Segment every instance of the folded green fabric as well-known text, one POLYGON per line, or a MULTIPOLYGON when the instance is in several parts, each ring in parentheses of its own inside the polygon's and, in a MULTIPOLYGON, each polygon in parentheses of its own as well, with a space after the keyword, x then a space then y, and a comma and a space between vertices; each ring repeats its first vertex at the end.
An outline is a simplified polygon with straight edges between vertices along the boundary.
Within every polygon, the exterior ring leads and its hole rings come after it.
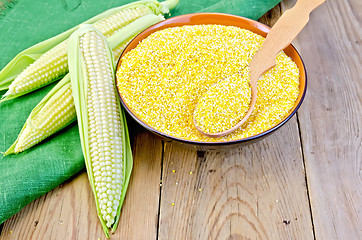
MULTIPOLYGON (((22 209, 25 205, 48 192, 84 168, 84 162, 76 122, 69 126, 40 144, 20 154, 6 157, 0 156, 0 224, 22 209)), ((119 6, 131 2, 126 0, 110 0, 106 1, 86 0, 49 0, 45 1, 15 1, 11 8, 1 14, 0 23, 0 69, 4 67, 17 53, 41 41, 58 34, 110 8, 119 6)), ((171 12, 173 16, 189 13, 200 12, 218 12, 234 14, 250 18, 257 19, 277 4, 281 0, 180 0, 179 4, 175 10, 171 12)), ((6 151, 15 140, 30 112, 54 85, 53 84, 30 94, 0 104, 0 151, 6 151)))

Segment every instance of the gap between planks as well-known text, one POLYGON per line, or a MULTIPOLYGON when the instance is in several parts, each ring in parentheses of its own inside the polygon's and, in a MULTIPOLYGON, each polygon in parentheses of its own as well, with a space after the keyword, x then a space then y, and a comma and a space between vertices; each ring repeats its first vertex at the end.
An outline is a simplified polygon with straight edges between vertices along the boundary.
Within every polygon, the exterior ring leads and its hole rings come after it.
POLYGON ((165 147, 165 143, 166 142, 162 141, 162 149, 161 166, 160 182, 159 195, 159 200, 158 209, 157 220, 157 224, 156 239, 158 239, 159 233, 160 217, 160 213, 161 201, 162 193, 161 188, 162 190, 162 184, 163 168, 164 159, 165 147))
MULTIPOLYGON (((301 129, 298 111, 296 113, 296 118, 298 131, 301 148, 300 150, 302 155, 303 167, 305 169, 304 178, 305 176, 306 190, 310 214, 310 219, 312 226, 313 235, 313 239, 316 239, 314 223, 313 219, 313 215, 310 196, 309 190, 307 173, 305 160, 303 144, 301 129)), ((279 3, 280 10, 280 14, 291 8, 296 4, 297 0, 282 0, 280 4, 279 3)), ((275 24, 275 23, 276 22, 272 23, 275 24)))
POLYGON ((314 225, 312 208, 311 203, 310 194, 309 190, 307 173, 305 160, 303 144, 303 140, 302 138, 300 122, 298 113, 297 111, 296 115, 298 130, 301 147, 301 151, 303 163, 303 168, 304 166, 305 171, 304 175, 306 184, 306 189, 308 200, 310 214, 313 234, 313 238, 316 239, 315 229, 314 225))

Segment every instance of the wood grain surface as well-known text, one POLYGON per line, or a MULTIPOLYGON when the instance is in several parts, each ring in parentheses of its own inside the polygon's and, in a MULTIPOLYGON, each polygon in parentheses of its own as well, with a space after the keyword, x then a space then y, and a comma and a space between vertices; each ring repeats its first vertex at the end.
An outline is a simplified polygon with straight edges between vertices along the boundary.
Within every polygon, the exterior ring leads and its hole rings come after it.
MULTIPOLYGON (((134 166, 130 184, 123 208, 119 227, 110 239, 159 239, 163 240, 176 239, 323 239, 362 239, 362 164, 361 141, 362 96, 361 67, 361 19, 362 5, 360 0, 329 0, 311 14, 310 22, 294 42, 306 65, 308 74, 308 86, 307 95, 298 114, 276 132, 262 140, 245 147, 222 151, 198 151, 173 143, 163 141, 158 137, 142 129, 134 122, 130 120, 130 130, 133 150, 134 166)), ((23 210, 4 223, 0 240, 55 239, 105 239, 95 209, 94 200, 84 171, 57 188, 26 206, 23 210)), ((296 1, 285 0, 259 20, 272 26, 281 14, 281 9, 289 9, 296 1)))
POLYGON ((311 204, 314 226, 317 239, 362 239, 362 150, 361 146, 362 112, 362 69, 361 65, 362 53, 361 43, 362 37, 361 19, 362 5, 361 0, 337 1, 332 0, 327 2, 317 10, 311 14, 311 24, 307 25, 294 44, 301 53, 308 72, 308 93, 298 114, 311 204))
POLYGON ((165 144, 161 198, 159 239, 313 239, 313 233, 308 200, 306 191, 304 170, 296 120, 294 117, 288 124, 282 127, 280 131, 257 143, 231 151, 215 152, 199 152, 169 143, 165 144))

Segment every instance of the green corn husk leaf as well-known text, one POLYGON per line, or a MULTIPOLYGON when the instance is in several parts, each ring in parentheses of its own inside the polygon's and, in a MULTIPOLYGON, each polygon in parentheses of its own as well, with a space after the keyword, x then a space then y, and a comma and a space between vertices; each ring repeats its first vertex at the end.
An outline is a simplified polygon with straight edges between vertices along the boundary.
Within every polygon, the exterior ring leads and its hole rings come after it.
MULTIPOLYGON (((79 26, 78 25, 58 35, 35 45, 26 49, 15 56, 0 72, 0 90, 6 90, 14 79, 25 69, 42 55, 49 50, 68 38, 79 26)), ((82 23, 83 24, 90 24, 100 20, 108 16, 116 13, 126 8, 139 5, 146 5, 156 14, 164 14, 168 13, 170 9, 176 6, 179 0, 170 0, 160 3, 155 0, 143 0, 124 5, 119 7, 113 8, 102 13, 82 23)), ((18 96, 14 96, 13 98, 18 96)))
POLYGON ((108 37, 107 41, 111 49, 115 49, 115 48, 129 40, 142 31, 147 28, 165 19, 162 15, 148 14, 137 19, 112 35, 112 36, 108 37))
MULTIPOLYGON (((111 48, 114 49, 121 45, 125 44, 127 42, 140 32, 145 29, 154 24, 163 20, 165 18, 161 15, 148 14, 134 21, 115 33, 111 36, 107 38, 107 40, 111 48)), ((17 144, 19 139, 24 131, 28 126, 32 127, 31 121, 41 113, 45 106, 49 104, 55 104, 55 101, 59 98, 57 97, 65 92, 70 88, 70 77, 68 73, 62 80, 57 83, 54 87, 39 103, 32 111, 30 115, 26 121, 21 131, 16 140, 7 151, 3 155, 15 154, 15 148, 17 144)), ((75 118, 66 125, 63 128, 71 123, 77 119, 75 118)), ((58 129, 59 132, 62 128, 58 129)))
MULTIPOLYGON (((102 36, 102 34, 90 25, 85 25, 80 27, 77 31, 73 33, 69 39, 68 50, 68 58, 72 90, 77 116, 79 130, 83 154, 85 159, 86 167, 90 183, 96 202, 98 216, 102 225, 102 227, 107 238, 109 238, 109 230, 105 222, 102 217, 94 184, 94 173, 92 169, 91 163, 88 134, 88 120, 87 97, 88 80, 82 55, 79 45, 79 38, 85 33, 89 31, 94 31, 102 36)), ((118 97, 117 95, 119 112, 121 118, 123 153, 123 180, 124 178, 121 195, 120 202, 115 219, 115 222, 110 230, 114 231, 117 227, 119 220, 122 204, 124 200, 131 173, 133 162, 125 116, 118 97)), ((103 39, 108 49, 107 54, 110 66, 115 70, 115 64, 112 52, 105 38, 103 39)), ((113 79, 115 76, 115 71, 112 71, 113 79)))

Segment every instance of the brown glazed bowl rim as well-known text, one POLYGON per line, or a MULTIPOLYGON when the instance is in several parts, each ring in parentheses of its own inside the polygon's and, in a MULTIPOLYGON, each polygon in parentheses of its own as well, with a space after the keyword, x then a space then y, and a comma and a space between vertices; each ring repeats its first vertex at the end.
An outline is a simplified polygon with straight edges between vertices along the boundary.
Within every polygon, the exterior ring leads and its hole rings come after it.
MULTIPOLYGON (((257 21, 235 15, 220 13, 192 13, 169 18, 151 26, 140 33, 129 43, 122 53, 117 63, 116 72, 119 69, 122 57, 128 52, 137 46, 139 42, 154 32, 167 28, 186 25, 211 24, 215 24, 241 27, 252 31, 265 37, 271 28, 257 21)), ((289 45, 284 51, 297 65, 300 71, 300 93, 293 107, 285 117, 277 124, 273 127, 263 132, 249 137, 236 140, 215 142, 209 142, 188 140, 172 136, 164 133, 150 126, 137 116, 130 108, 127 104, 117 88, 121 103, 131 117, 146 129, 164 138, 172 140, 181 143, 209 147, 231 145, 249 142, 252 140, 260 139, 266 135, 276 130, 286 123, 297 111, 303 101, 307 87, 307 79, 305 66, 299 54, 293 45, 289 45)), ((116 85, 117 87, 118 80, 116 76, 116 85)))

